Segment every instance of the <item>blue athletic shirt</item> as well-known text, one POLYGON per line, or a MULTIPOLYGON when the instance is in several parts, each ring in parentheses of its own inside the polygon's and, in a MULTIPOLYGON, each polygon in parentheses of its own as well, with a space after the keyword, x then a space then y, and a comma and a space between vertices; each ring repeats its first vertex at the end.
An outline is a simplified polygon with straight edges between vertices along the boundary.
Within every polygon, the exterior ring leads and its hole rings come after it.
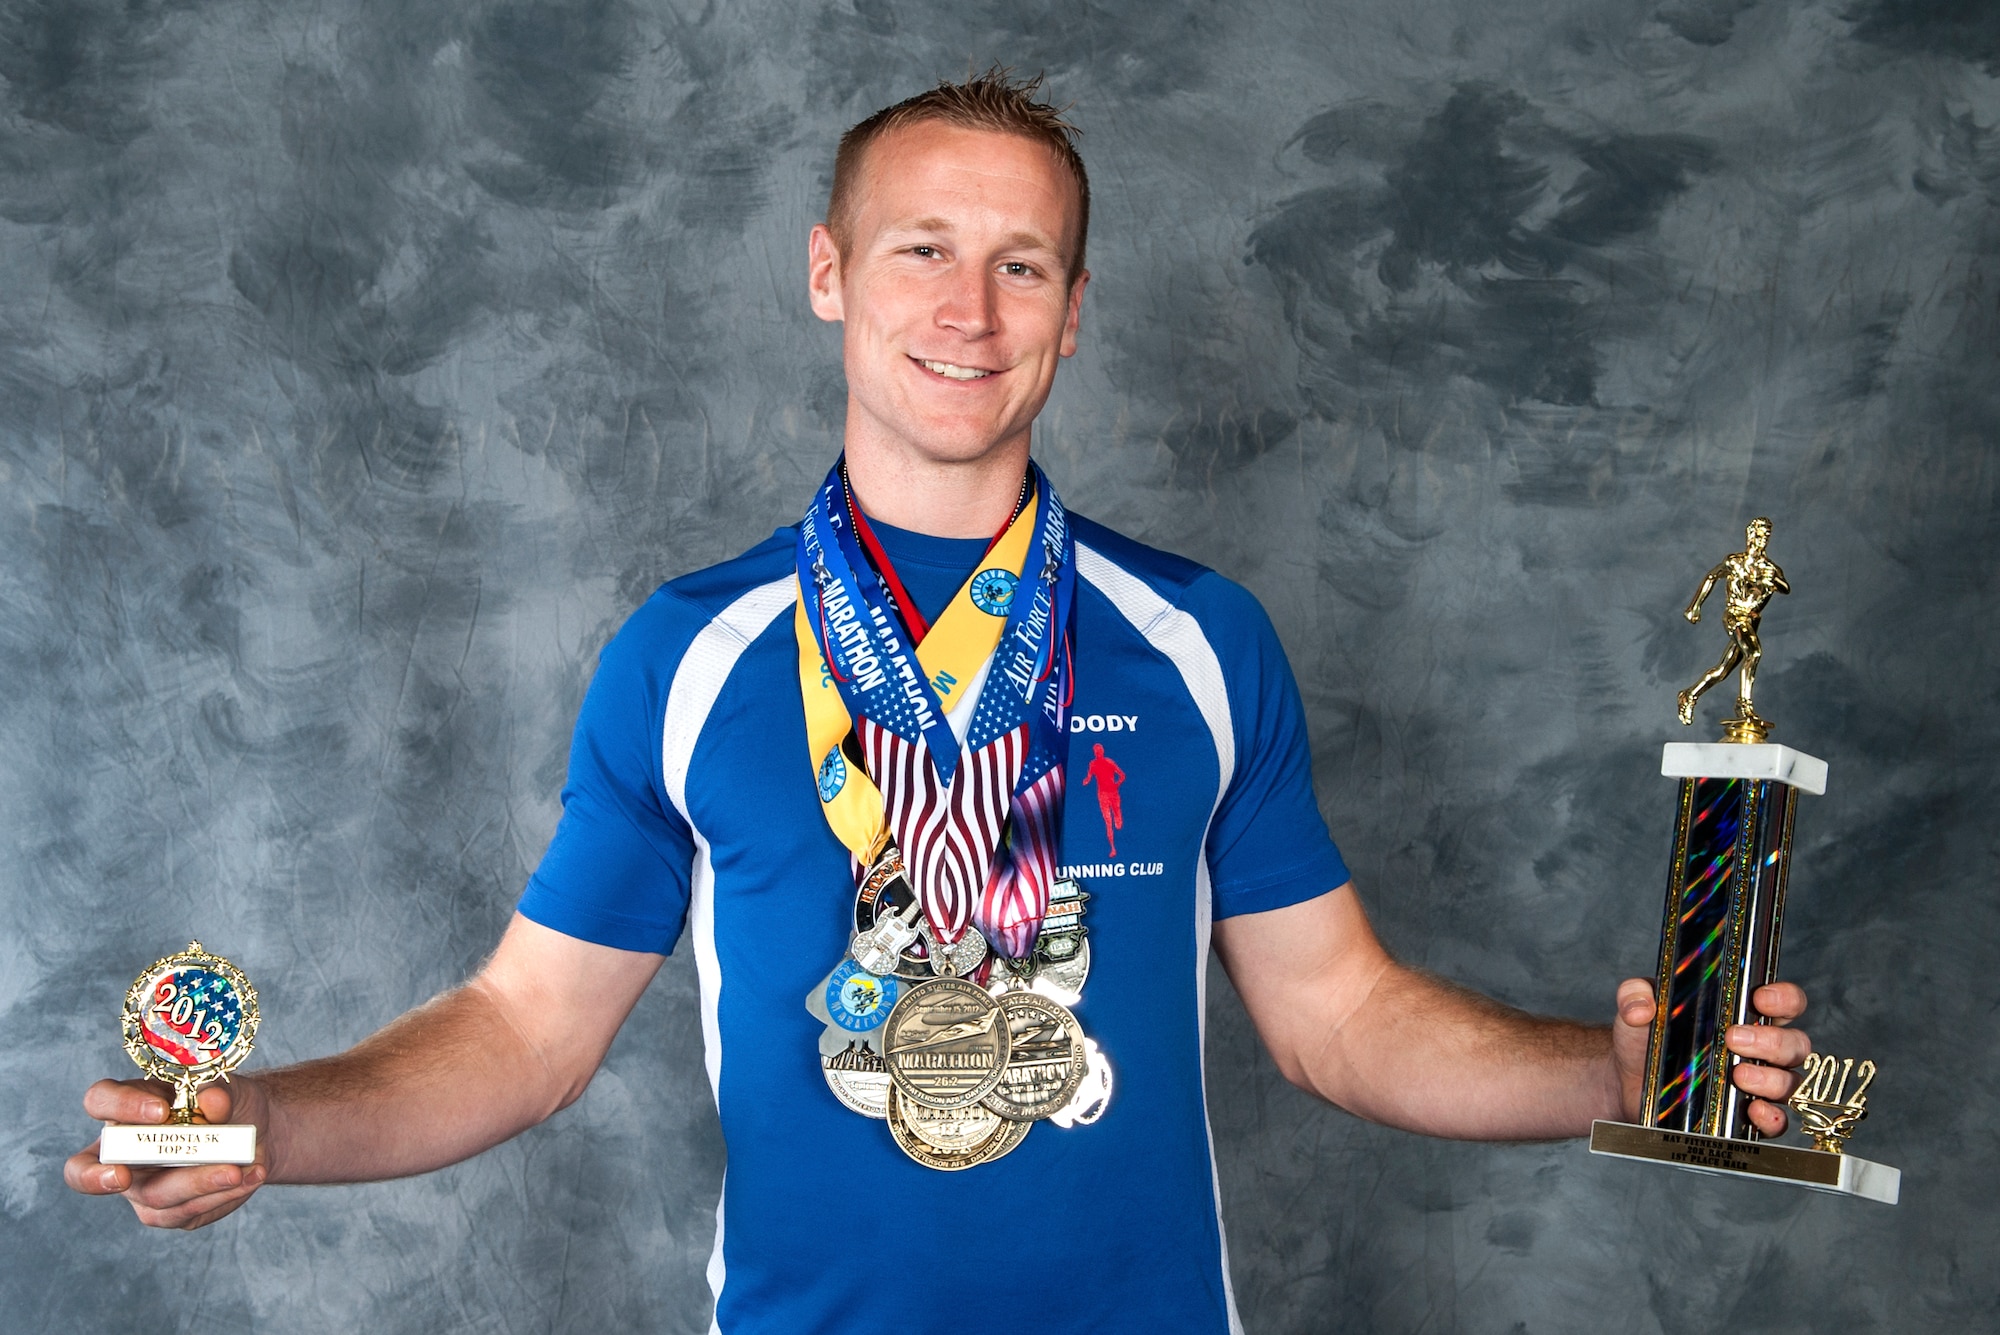
MULTIPOLYGON (((991 1301, 1027 1298, 1037 1334, 1240 1330, 1229 1281, 1203 1084, 1204 981, 1211 920, 1300 903, 1349 879, 1316 806, 1301 702, 1281 645, 1255 598, 1218 574, 1071 515, 1077 550, 1076 668, 1062 862, 1086 887, 1091 969, 1076 1015, 1113 1064, 1115 1089, 1101 1121, 1071 1130, 1041 1123, 1011 1155, 966 1171, 934 1172, 904 1157, 883 1123, 849 1111, 824 1084, 815 1021, 802 1002, 846 952, 855 890, 849 855, 822 818, 806 746, 793 624, 795 531, 787 527, 737 559, 665 584, 605 647, 577 723, 559 828, 518 905, 525 917, 576 938, 626 950, 667 954, 689 932, 697 962, 708 1073, 729 1153, 708 1277, 716 1296, 714 1329, 732 1335, 787 1335, 881 1327, 906 1335, 962 1335, 991 1301)), ((876 532, 922 611, 938 614, 986 550, 984 541, 927 537, 877 524, 876 532)))

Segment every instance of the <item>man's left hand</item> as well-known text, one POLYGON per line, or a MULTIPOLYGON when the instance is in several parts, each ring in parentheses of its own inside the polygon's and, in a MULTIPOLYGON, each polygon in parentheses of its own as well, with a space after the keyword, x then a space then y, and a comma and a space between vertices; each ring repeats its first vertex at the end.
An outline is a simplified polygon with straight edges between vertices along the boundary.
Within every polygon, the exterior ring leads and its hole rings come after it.
MULTIPOLYGON (((1798 1068, 1813 1048, 1806 1032, 1787 1027, 1804 1013, 1808 999, 1797 984, 1782 982, 1762 986, 1752 994, 1753 1007, 1771 1023, 1730 1026, 1725 1040, 1730 1051, 1749 1060, 1735 1064, 1732 1077, 1737 1087, 1753 1096, 1747 1114, 1759 1133, 1774 1137, 1783 1133, 1789 1123, 1783 1104, 1798 1083, 1798 1068)), ((1613 1028, 1613 1053, 1619 1077, 1621 1098, 1627 1121, 1639 1121, 1650 1030, 1655 1012, 1653 981, 1635 978, 1621 983, 1617 995, 1617 1016, 1613 1028)))

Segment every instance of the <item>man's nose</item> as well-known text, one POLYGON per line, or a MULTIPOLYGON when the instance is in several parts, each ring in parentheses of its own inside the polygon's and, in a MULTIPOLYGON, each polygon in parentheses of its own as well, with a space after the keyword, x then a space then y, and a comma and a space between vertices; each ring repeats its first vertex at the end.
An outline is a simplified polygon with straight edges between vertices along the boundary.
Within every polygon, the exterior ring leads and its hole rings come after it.
POLYGON ((935 316, 938 327, 950 329, 967 338, 977 338, 993 332, 997 324, 995 292, 989 275, 978 269, 963 268, 955 270, 947 279, 935 316))

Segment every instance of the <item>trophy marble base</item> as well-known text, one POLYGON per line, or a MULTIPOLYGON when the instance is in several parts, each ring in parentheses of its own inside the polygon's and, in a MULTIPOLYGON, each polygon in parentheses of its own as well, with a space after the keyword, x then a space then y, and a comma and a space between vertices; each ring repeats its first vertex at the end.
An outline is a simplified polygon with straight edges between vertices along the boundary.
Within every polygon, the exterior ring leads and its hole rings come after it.
POLYGON ((1815 795, 1824 795, 1829 770, 1825 761, 1780 744, 1706 743, 1668 743, 1664 745, 1661 773, 1666 777, 1712 777, 1778 781, 1815 795))
POLYGON ((189 1125, 108 1125, 102 1128, 98 1157, 100 1163, 151 1166, 195 1164, 249 1164, 255 1161, 256 1126, 248 1124, 195 1124, 189 1125))
POLYGON ((1744 1141, 1598 1119, 1593 1124, 1589 1150, 1596 1154, 1668 1164, 1693 1171, 1785 1182, 1835 1194, 1856 1196, 1893 1205, 1899 1200, 1900 1173, 1898 1169, 1856 1157, 1764 1141, 1744 1141))

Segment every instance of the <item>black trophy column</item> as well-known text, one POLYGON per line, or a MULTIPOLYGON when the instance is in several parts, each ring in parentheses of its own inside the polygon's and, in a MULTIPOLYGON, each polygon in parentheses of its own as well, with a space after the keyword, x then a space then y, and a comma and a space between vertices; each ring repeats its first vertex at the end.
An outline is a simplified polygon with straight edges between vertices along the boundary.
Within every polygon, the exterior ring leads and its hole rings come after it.
POLYGON ((1722 1044, 1727 1025, 1755 1021, 1751 993, 1774 978, 1796 790, 1781 781, 1699 776, 1683 779, 1656 984, 1659 1012, 1654 1023, 1642 1117, 1646 1126, 1745 1140, 1759 1137, 1744 1115, 1747 1100, 1728 1078, 1735 1060, 1722 1044))

